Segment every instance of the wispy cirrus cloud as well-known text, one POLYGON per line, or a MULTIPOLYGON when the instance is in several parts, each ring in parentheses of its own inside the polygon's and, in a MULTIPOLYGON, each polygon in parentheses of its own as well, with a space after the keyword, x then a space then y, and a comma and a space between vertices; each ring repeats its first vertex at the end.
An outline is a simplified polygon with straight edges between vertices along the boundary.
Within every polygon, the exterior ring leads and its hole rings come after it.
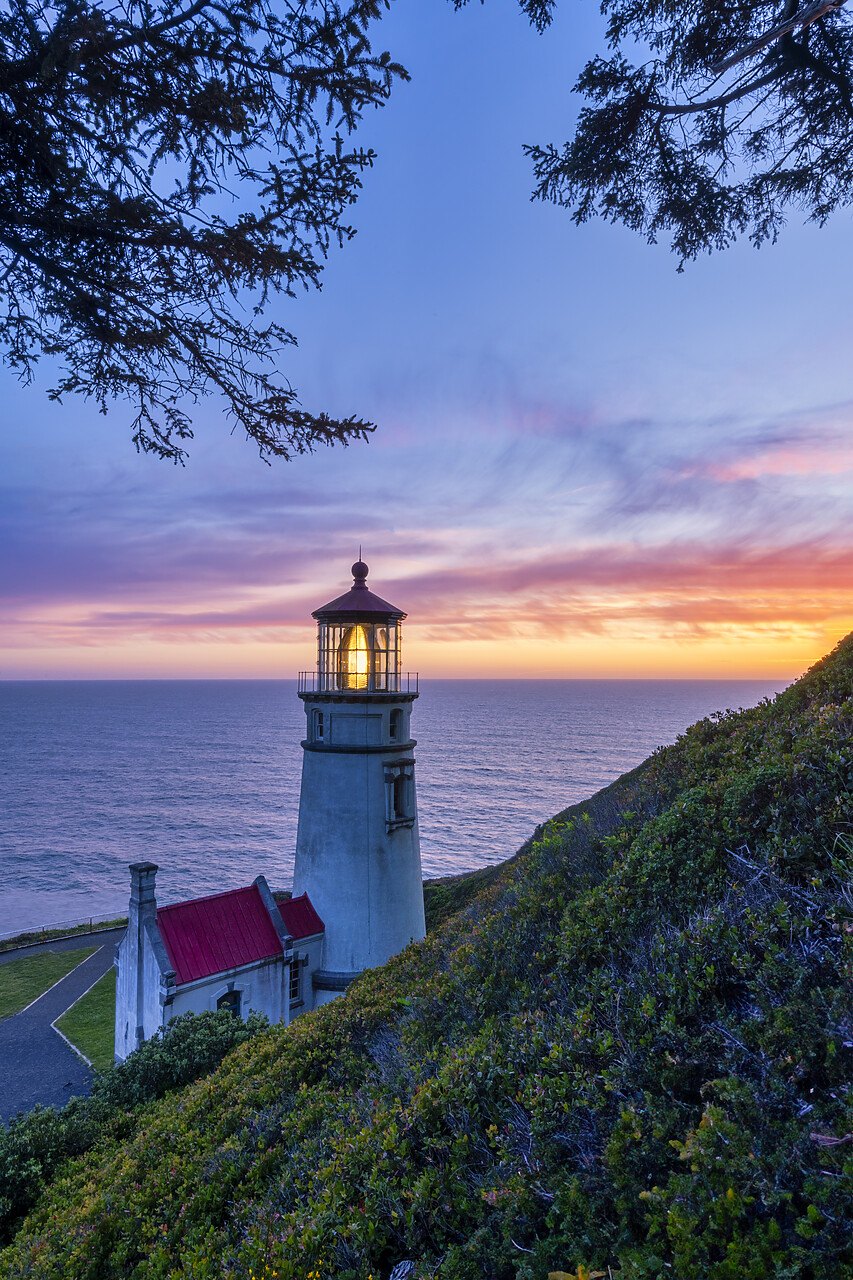
POLYGON ((428 619, 433 636, 444 626, 458 633, 487 626, 494 632, 542 630, 552 634, 610 629, 629 618, 659 623, 662 633, 674 624, 696 630, 725 621, 757 624, 787 618, 813 622, 830 612, 850 607, 850 583, 853 579, 853 537, 846 546, 811 541, 763 549, 735 542, 715 544, 677 543, 639 547, 605 545, 586 549, 584 553, 445 570, 392 584, 414 614, 428 619))
POLYGON ((725 483, 775 476, 792 476, 841 475, 853 473, 853 441, 839 437, 830 443, 817 444, 811 441, 801 440, 769 447, 756 455, 740 458, 728 464, 720 464, 709 469, 709 474, 725 483))
MULTIPOLYGON (((577 633, 612 633, 628 622, 644 622, 664 636, 676 629, 700 633, 722 624, 742 626, 783 625, 787 621, 811 625, 850 606, 850 583, 853 579, 853 539, 848 546, 808 542, 772 548, 757 548, 740 544, 677 544, 640 547, 603 545, 578 554, 536 558, 457 565, 381 580, 381 591, 408 610, 414 628, 435 641, 536 634, 558 638, 577 633)), ((120 635, 171 637, 176 644, 214 635, 238 643, 261 637, 284 640, 289 632, 302 638, 311 630, 310 613, 322 600, 303 585, 293 596, 283 597, 270 582, 268 592, 238 595, 236 582, 228 606, 213 607, 190 592, 170 607, 163 599, 157 608, 86 606, 60 615, 49 609, 30 614, 6 609, 6 620, 31 635, 34 630, 55 638, 79 631, 88 643, 120 635)))
POLYGON ((708 637, 729 627, 742 635, 797 627, 817 632, 827 619, 850 617, 853 570, 853 497, 842 468, 852 453, 842 430, 850 405, 767 423, 604 421, 584 412, 561 417, 560 407, 512 405, 497 426, 465 434, 456 423, 438 422, 430 432, 405 443, 298 464, 273 474, 196 475, 180 489, 173 478, 152 490, 125 476, 58 491, 20 484, 1 495, 0 533, 9 552, 0 562, 0 617, 8 651, 135 646, 219 648, 297 643, 310 652, 311 610, 347 586, 349 565, 363 542, 379 593, 408 609, 410 635, 420 643, 458 645, 510 637, 532 637, 558 646, 575 636, 625 636, 639 629, 665 644, 674 637, 708 637))

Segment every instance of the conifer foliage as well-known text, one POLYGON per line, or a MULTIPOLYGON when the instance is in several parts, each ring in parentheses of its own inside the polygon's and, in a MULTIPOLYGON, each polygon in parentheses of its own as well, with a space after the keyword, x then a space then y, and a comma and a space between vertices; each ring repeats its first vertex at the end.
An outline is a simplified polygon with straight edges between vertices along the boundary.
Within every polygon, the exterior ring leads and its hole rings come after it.
POLYGON ((367 108, 381 106, 404 69, 371 49, 367 30, 383 9, 382 0, 335 2, 256 0, 59 0, 5 0, 0 7, 0 343, 7 361, 26 379, 42 355, 59 356, 61 368, 52 396, 81 393, 103 410, 115 397, 132 402, 136 447, 179 461, 192 431, 190 410, 201 395, 219 392, 234 425, 256 441, 263 456, 289 456, 318 444, 363 438, 371 425, 355 417, 339 420, 301 410, 292 386, 276 372, 277 354, 295 338, 278 324, 260 320, 271 293, 317 285, 328 248, 352 235, 345 217, 373 155, 345 141, 367 108))
POLYGON ((563 147, 534 145, 526 149, 534 162, 538 196, 570 209, 576 223, 597 215, 644 233, 650 242, 667 234, 682 262, 704 251, 725 247, 743 232, 756 244, 775 239, 790 206, 820 223, 851 200, 853 182, 853 29, 842 0, 785 0, 778 5, 762 0, 602 0, 610 52, 588 61, 575 87, 588 100, 572 140, 563 147))

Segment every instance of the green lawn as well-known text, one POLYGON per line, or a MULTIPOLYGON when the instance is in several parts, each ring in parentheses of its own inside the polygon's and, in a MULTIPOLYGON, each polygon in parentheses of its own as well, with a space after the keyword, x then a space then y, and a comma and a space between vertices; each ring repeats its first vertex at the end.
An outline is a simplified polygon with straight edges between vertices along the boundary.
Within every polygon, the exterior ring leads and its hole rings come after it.
POLYGON ((106 1070, 113 1065, 114 1057, 116 972, 111 969, 57 1021, 56 1025, 68 1039, 92 1064, 98 1070, 106 1070))
POLYGON ((57 953, 49 951, 19 959, 0 966, 0 1020, 10 1017, 26 1007, 94 952, 98 948, 93 947, 57 953))

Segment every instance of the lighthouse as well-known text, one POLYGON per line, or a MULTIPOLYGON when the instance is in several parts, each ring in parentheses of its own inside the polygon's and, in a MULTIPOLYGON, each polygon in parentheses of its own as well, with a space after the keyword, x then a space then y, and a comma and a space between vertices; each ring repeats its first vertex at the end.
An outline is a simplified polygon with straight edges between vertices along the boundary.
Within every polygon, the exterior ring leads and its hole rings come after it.
POLYGON ((325 923, 323 967, 312 975, 315 1003, 322 1003, 344 990, 363 969, 382 964, 410 942, 425 937, 424 912, 413 754, 416 743, 410 732, 411 710, 418 693, 416 676, 401 672, 401 626, 406 614, 367 588, 368 566, 360 560, 352 566, 353 584, 348 592, 313 612, 319 626, 317 671, 300 673, 298 693, 306 711, 307 731, 305 736, 293 889, 294 897, 305 892, 325 923))

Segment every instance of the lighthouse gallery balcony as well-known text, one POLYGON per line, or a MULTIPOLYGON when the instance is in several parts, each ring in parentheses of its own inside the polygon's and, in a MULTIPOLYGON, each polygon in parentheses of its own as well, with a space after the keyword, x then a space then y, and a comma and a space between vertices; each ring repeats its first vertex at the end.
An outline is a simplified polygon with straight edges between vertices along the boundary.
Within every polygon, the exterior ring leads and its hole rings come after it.
POLYGON ((357 693, 399 695, 418 695, 418 672, 366 672, 358 679, 359 673, 346 673, 324 670, 312 670, 298 672, 298 695, 307 695, 325 693, 357 693))

